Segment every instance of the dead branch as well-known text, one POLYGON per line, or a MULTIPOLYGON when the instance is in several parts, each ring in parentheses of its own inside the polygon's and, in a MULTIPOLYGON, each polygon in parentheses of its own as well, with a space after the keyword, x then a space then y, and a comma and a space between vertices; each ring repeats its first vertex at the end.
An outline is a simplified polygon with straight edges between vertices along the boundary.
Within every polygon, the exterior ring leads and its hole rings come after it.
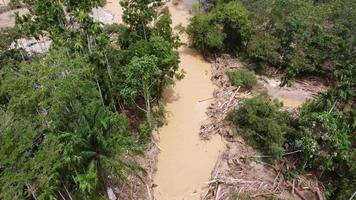
POLYGON ((150 189, 147 183, 146 182, 146 187, 148 194, 150 200, 153 200, 152 197, 150 189))
POLYGON ((353 200, 353 199, 356 195, 356 190, 351 197, 350 196, 349 200, 353 200))
POLYGON ((202 102, 207 101, 213 99, 214 99, 214 97, 210 97, 210 98, 203 99, 198 101, 199 103, 202 102))
MULTIPOLYGON (((295 191, 295 195, 296 194, 303 200, 307 200, 301 192, 297 189, 293 190, 295 191)), ((290 184, 292 183, 288 183, 289 186, 292 187, 294 187, 290 184)))
POLYGON ((260 196, 269 196, 277 194, 279 194, 279 192, 267 192, 265 193, 261 193, 249 196, 253 198, 260 196))
POLYGON ((235 98, 237 92, 239 91, 240 87, 240 85, 231 96, 227 104, 225 111, 228 110, 232 100, 235 98))
POLYGON ((217 187, 215 195, 215 200, 218 200, 220 195, 221 190, 221 186, 218 182, 217 185, 217 187))

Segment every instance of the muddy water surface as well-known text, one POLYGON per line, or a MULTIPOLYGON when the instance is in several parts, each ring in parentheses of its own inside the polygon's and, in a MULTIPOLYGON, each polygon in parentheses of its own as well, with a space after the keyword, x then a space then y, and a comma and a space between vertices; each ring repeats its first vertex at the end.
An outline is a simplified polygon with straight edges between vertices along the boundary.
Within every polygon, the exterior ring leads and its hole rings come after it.
MULTIPOLYGON (((224 148, 224 144, 220 136, 213 137, 210 141, 202 141, 199 137, 199 128, 203 121, 207 119, 205 112, 211 101, 198 101, 212 97, 214 88, 210 79, 210 63, 206 62, 196 50, 184 46, 179 49, 181 63, 180 66, 186 73, 185 78, 177 83, 173 88, 170 88, 165 91, 166 108, 168 112, 168 124, 159 129, 160 140, 159 144, 161 151, 158 156, 157 171, 153 182, 158 185, 155 189, 155 197, 159 200, 190 200, 199 199, 201 188, 205 186, 211 175, 212 170, 219 154, 224 148)), ((170 1, 167 5, 172 15, 173 25, 181 24, 186 26, 189 15, 185 5, 175 6, 170 1)), ((185 38, 181 38, 185 42, 185 38)))
MULTIPOLYGON (((185 78, 177 82, 175 86, 167 89, 164 94, 166 103, 167 117, 168 124, 158 130, 160 139, 159 144, 161 151, 158 157, 156 174, 154 178, 154 183, 158 185, 154 189, 154 195, 157 200, 193 200, 200 199, 200 191, 202 187, 206 186, 206 182, 210 179, 211 172, 219 155, 224 149, 224 142, 218 134, 209 141, 202 141, 199 137, 199 131, 201 123, 208 118, 205 113, 207 108, 211 102, 207 101, 198 102, 205 99, 211 98, 214 88, 210 78, 211 76, 210 71, 211 67, 196 50, 183 46, 179 49, 180 59, 180 66, 186 73, 185 78)), ((171 2, 166 3, 172 15, 173 27, 179 24, 186 26, 189 19, 193 0, 184 0, 175 5, 171 2)), ((122 22, 121 17, 122 9, 117 0, 108 0, 108 4, 103 8, 114 16, 114 21, 118 23, 122 22)), ((182 43, 187 41, 186 36, 181 35, 182 43)))
POLYGON ((312 99, 314 94, 322 90, 323 87, 319 86, 314 89, 316 91, 307 90, 304 88, 306 87, 299 83, 295 83, 290 87, 280 87, 279 85, 281 84, 280 80, 274 79, 266 79, 263 81, 263 85, 267 90, 268 94, 274 99, 278 99, 278 100, 283 102, 284 107, 296 108, 300 106, 308 99, 312 99))

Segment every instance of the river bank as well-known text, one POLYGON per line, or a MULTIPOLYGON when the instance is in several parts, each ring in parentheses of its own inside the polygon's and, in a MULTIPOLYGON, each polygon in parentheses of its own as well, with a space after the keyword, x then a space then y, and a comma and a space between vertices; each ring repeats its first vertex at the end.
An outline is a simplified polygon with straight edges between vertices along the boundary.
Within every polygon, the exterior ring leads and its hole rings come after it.
MULTIPOLYGON (((148 145, 144 157, 133 158, 148 172, 140 175, 133 175, 129 177, 129 185, 121 185, 108 188, 108 194, 112 194, 112 199, 156 199, 160 200, 183 199, 226 199, 233 193, 246 193, 257 198, 273 195, 280 195, 280 197, 293 197, 294 192, 298 194, 300 188, 304 187, 308 184, 303 180, 291 183, 285 182, 276 166, 271 166, 256 158, 263 155, 253 149, 244 142, 224 119, 229 111, 238 105, 240 99, 252 96, 256 91, 241 91, 229 84, 225 75, 226 70, 236 70, 245 66, 237 59, 221 58, 208 62, 195 50, 184 45, 178 49, 181 61, 180 66, 186 73, 186 77, 164 92, 167 114, 167 124, 157 130, 153 135, 152 143, 148 145), (226 142, 221 136, 226 139, 228 147, 225 151, 226 142)), ((290 90, 278 87, 278 80, 260 77, 260 82, 272 97, 286 102, 286 106, 293 108, 304 102, 313 92, 309 94, 303 89, 294 88, 290 90)), ((166 5, 171 13, 174 27, 178 25, 186 26, 191 15, 191 5, 184 2, 168 2, 166 5)), ((120 23, 117 16, 121 16, 122 10, 118 2, 108 2, 104 9, 109 10, 115 22, 120 23)), ((185 34, 180 34, 183 43, 189 43, 185 34)), ((314 193, 314 189, 312 184, 309 188, 314 193)), ((130 155, 125 155, 130 159, 130 155)))
POLYGON ((212 122, 202 125, 200 133, 201 137, 208 139, 212 135, 217 133, 224 137, 227 142, 227 148, 219 158, 213 171, 211 179, 208 183, 209 187, 202 193, 202 199, 226 200, 231 198, 235 200, 241 198, 245 195, 255 199, 265 199, 269 197, 275 197, 283 199, 323 199, 319 183, 315 175, 311 173, 299 177, 293 181, 284 180, 283 169, 293 167, 290 163, 284 162, 274 165, 266 163, 263 159, 264 155, 247 144, 230 122, 226 120, 227 115, 237 106, 241 100, 252 97, 262 92, 266 92, 273 99, 277 99, 285 103, 283 109, 295 113, 298 106, 299 106, 308 99, 312 99, 319 92, 325 89, 326 87, 311 80, 298 81, 291 88, 285 87, 279 87, 278 83, 280 82, 278 78, 269 78, 265 76, 258 76, 258 86, 254 87, 251 91, 244 91, 237 87, 232 86, 226 75, 226 71, 235 71, 249 66, 235 58, 227 55, 223 55, 211 61, 212 63, 212 80, 216 87, 214 94, 214 99, 208 110, 208 115, 212 122), (314 88, 309 86, 314 84, 314 88))
MULTIPOLYGON (((152 144, 148 147, 144 158, 138 159, 140 164, 145 168, 148 173, 144 180, 131 176, 131 186, 128 190, 121 186, 118 191, 122 191, 119 198, 124 199, 156 199, 160 200, 183 199, 226 199, 233 193, 243 193, 254 194, 258 199, 275 193, 282 197, 294 198, 288 185, 283 185, 282 180, 277 171, 265 164, 250 159, 251 156, 260 155, 257 151, 247 145, 224 120, 225 114, 238 104, 239 99, 254 95, 247 92, 241 92, 234 88, 226 85, 225 71, 239 68, 244 66, 237 59, 227 58, 220 59, 220 65, 223 69, 217 70, 215 62, 209 63, 195 50, 184 45, 179 50, 181 60, 180 67, 185 70, 186 76, 173 87, 167 89, 164 94, 167 113, 167 124, 159 129, 154 133, 152 144), (211 140, 203 141, 199 136, 199 126, 201 132, 209 123, 207 114, 213 115, 211 107, 215 105, 220 106, 224 104, 224 115, 219 116, 223 126, 214 126, 207 136, 211 140), (221 135, 228 141, 226 150, 224 144, 219 135, 221 135), (232 183, 227 184, 226 177, 234 179, 232 183), (219 99, 219 95, 230 97, 219 99), (220 184, 220 180, 225 181, 224 185, 220 184)), ((293 109, 303 103, 313 92, 308 93, 302 89, 295 88, 291 89, 278 87, 277 81, 260 77, 260 85, 274 98, 282 100, 288 108, 293 109)), ((179 25, 186 26, 192 11, 191 2, 170 2, 166 3, 172 18, 172 27, 179 25)), ((122 9, 118 3, 112 8, 109 3, 104 9, 112 13, 121 13, 122 9)), ((182 43, 189 43, 186 34, 180 34, 182 43)))
MULTIPOLYGON (((159 144, 161 151, 158 156, 157 169, 154 182, 157 186, 154 190, 155 198, 159 200, 163 200, 200 199, 200 193, 205 184, 209 179, 219 154, 223 151, 225 145, 220 136, 216 135, 209 141, 204 141, 199 138, 199 129, 201 125, 207 119, 206 110, 212 101, 200 101, 202 100, 212 98, 214 87, 210 80, 211 74, 210 64, 195 50, 184 45, 178 49, 181 61, 180 66, 185 72, 185 78, 176 83, 176 85, 165 92, 166 109, 168 112, 167 125, 159 129, 159 144)), ((180 2, 177 6, 171 1, 166 4, 170 11, 174 27, 180 24, 184 26, 188 25, 188 20, 191 16, 189 6, 184 2, 180 2)), ((186 35, 180 35, 182 43, 188 43, 186 35)))

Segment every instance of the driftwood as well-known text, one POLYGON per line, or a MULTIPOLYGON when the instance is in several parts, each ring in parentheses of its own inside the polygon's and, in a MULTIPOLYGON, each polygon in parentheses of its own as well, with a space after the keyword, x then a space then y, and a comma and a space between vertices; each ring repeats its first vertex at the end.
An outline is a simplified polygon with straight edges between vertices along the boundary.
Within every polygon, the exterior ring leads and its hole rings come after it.
POLYGON ((274 195, 279 193, 275 192, 267 192, 265 193, 260 193, 253 195, 249 196, 253 198, 260 196, 269 196, 274 195))
POLYGON ((214 97, 210 97, 210 98, 203 99, 198 101, 199 103, 202 102, 214 99, 214 97))
POLYGON ((215 200, 218 200, 220 196, 221 189, 221 185, 218 183, 217 182, 217 187, 215 195, 215 200))
MULTIPOLYGON (((215 60, 212 65, 212 81, 217 87, 214 92, 214 97, 206 112, 207 118, 204 123, 200 128, 200 136, 204 139, 209 139, 212 134, 218 133, 228 141, 227 145, 228 149, 224 153, 220 155, 216 164, 212 179, 206 183, 207 185, 204 189, 201 196, 202 199, 217 200, 228 199, 228 194, 234 192, 246 194, 254 199, 261 196, 274 196, 291 190, 290 195, 302 200, 306 199, 304 195, 310 196, 316 194, 308 188, 315 188, 315 183, 305 178, 299 178, 291 182, 285 181, 282 173, 286 166, 284 162, 279 166, 275 166, 256 159, 249 159, 255 157, 259 158, 270 157, 270 155, 258 155, 258 152, 249 147, 241 138, 236 135, 236 131, 226 119, 229 113, 238 106, 239 101, 252 96, 250 92, 240 91, 239 87, 232 86, 226 75, 227 71, 235 70, 244 66, 240 62, 230 58, 222 57, 215 60), (301 185, 307 185, 307 188, 301 187, 301 185), (261 172, 263 175, 255 174, 261 172), (253 162, 259 164, 252 164, 253 162)), ((286 152, 282 157, 286 157, 301 152, 300 150, 290 152, 286 152)), ((211 98, 199 100, 201 102, 212 99, 211 98)))
MULTIPOLYGON (((235 69, 239 68, 236 64, 233 68, 228 68, 222 63, 222 59, 218 58, 212 63, 212 81, 217 87, 214 92, 213 97, 214 95, 213 101, 208 108, 207 114, 208 118, 208 122, 202 125, 200 131, 200 135, 203 139, 207 139, 218 130, 220 135, 228 135, 230 131, 223 125, 224 120, 229 112, 237 105, 239 99, 238 94, 240 87, 236 87, 231 85, 225 72, 235 69)), ((212 99, 210 98, 206 99, 198 101, 200 102, 212 99)))
POLYGON ((150 188, 146 182, 146 186, 148 194, 150 200, 154 200, 152 199, 152 195, 150 189, 150 188))
POLYGON ((298 189, 294 188, 294 186, 290 183, 287 184, 292 188, 292 191, 293 189, 296 195, 297 193, 297 197, 298 195, 300 199, 301 198, 303 200, 307 200, 304 196, 298 189))

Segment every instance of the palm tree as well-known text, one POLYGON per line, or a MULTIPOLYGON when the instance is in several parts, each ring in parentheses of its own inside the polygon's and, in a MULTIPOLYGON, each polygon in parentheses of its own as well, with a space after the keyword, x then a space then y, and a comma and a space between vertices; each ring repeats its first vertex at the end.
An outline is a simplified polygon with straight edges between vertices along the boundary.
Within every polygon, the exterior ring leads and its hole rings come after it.
POLYGON ((71 133, 66 134, 67 145, 64 151, 65 160, 68 162, 69 170, 74 169, 74 180, 79 189, 82 196, 90 196, 95 195, 96 191, 105 192, 108 185, 108 179, 119 181, 125 181, 128 173, 143 171, 136 163, 129 159, 129 152, 137 154, 141 152, 139 148, 133 141, 128 128, 128 121, 122 115, 110 111, 99 103, 95 103, 84 109, 82 115, 76 122, 76 129, 71 133))

